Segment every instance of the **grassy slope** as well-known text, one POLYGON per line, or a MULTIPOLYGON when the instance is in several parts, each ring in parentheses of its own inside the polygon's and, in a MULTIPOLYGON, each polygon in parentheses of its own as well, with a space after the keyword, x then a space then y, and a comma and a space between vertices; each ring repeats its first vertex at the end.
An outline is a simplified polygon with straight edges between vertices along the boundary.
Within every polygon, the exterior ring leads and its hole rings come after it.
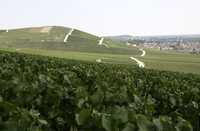
POLYGON ((49 41, 59 42, 63 41, 64 38, 66 33, 68 33, 70 29, 69 28, 59 27, 53 27, 49 33, 42 33, 39 31, 43 28, 41 27, 37 27, 35 28, 27 28, 19 29, 9 30, 8 34, 7 32, 5 32, 0 34, 0 42, 3 43, 12 43, 34 42, 41 42, 42 40, 49 41))
POLYGON ((101 39, 99 37, 77 30, 75 30, 69 38, 67 43, 62 42, 64 41, 65 36, 70 30, 69 28, 61 27, 53 27, 51 31, 48 33, 42 33, 32 30, 40 30, 40 28, 28 28, 22 29, 12 30, 7 33, 5 32, 0 34, 0 48, 33 48, 37 49, 54 50, 60 50, 71 51, 84 52, 97 53, 118 54, 122 54, 131 55, 129 54, 135 55, 139 53, 139 51, 135 48, 129 48, 125 46, 122 49, 121 46, 116 46, 113 42, 109 40, 105 40, 105 43, 111 48, 107 48, 104 46, 99 46, 97 42, 101 39))
POLYGON ((190 73, 199 73, 200 75, 200 57, 199 55, 195 55, 180 53, 163 51, 151 50, 147 50, 147 55, 144 57, 140 57, 138 56, 137 58, 145 62, 147 68, 163 70, 176 71, 190 73))
POLYGON ((49 33, 41 33, 31 31, 38 28, 28 28, 22 29, 12 30, 7 33, 4 31, 0 31, 0 48, 4 50, 15 51, 20 48, 19 52, 27 53, 32 54, 37 54, 71 59, 91 61, 95 61, 98 59, 102 59, 102 61, 106 63, 127 64, 136 64, 135 62, 129 59, 130 56, 134 56, 145 62, 147 68, 163 70, 177 71, 189 73, 200 73, 200 56, 196 56, 187 54, 183 54, 171 52, 162 52, 154 50, 147 50, 147 55, 144 57, 140 57, 141 52, 136 48, 126 46, 122 43, 113 42, 113 41, 109 39, 105 39, 104 43, 108 45, 111 48, 107 48, 104 46, 98 46, 99 37, 77 30, 75 30, 69 38, 67 43, 63 42, 65 36, 70 30, 70 28, 58 27, 53 27, 49 33))
POLYGON ((70 28, 58 27, 54 26, 49 33, 41 33, 40 30, 44 27, 36 28, 27 28, 14 30, 10 30, 9 32, 2 31, 0 35, 0 47, 2 50, 15 51, 32 54, 38 54, 48 56, 52 56, 71 59, 90 61, 95 61, 98 59, 102 59, 102 61, 106 63, 129 64, 136 64, 128 58, 131 56, 139 54, 139 50, 136 48, 131 48, 124 45, 120 43, 116 43, 111 40, 107 39, 104 40, 104 43, 110 47, 108 48, 98 45, 98 43, 101 38, 94 35, 77 30, 74 30, 72 34, 69 38, 67 43, 63 42, 65 36, 70 30, 70 28))
MULTIPOLYGON (((39 55, 54 57, 70 59, 76 60, 80 60, 87 61, 96 62, 97 59, 102 59, 103 64, 104 63, 121 64, 135 65, 136 63, 129 59, 130 55, 122 55, 110 54, 102 53, 104 54, 96 53, 79 52, 67 51, 68 52, 64 51, 52 50, 36 49, 24 48, 18 51, 17 52, 30 54, 39 55)), ((8 51, 12 52, 16 52, 16 48, 0 48, 0 50, 8 51)))
MULTIPOLYGON (((141 57, 138 55, 134 57, 136 57, 140 60, 145 62, 146 68, 150 69, 154 69, 171 71, 175 71, 189 73, 196 73, 200 74, 200 56, 195 56, 187 54, 176 53, 172 52, 163 52, 152 50, 147 50, 147 54, 145 57, 141 57)), ((103 53, 104 54, 97 53, 77 52, 67 51, 69 52, 63 51, 34 49, 27 49, 25 48, 18 51, 19 52, 31 54, 36 54, 61 58, 71 59, 78 60, 91 61, 95 62, 98 59, 102 59, 103 64, 104 63, 121 64, 135 65, 136 63, 128 58, 132 55, 109 54, 103 53)), ((15 52, 16 50, 14 49, 9 48, 5 49, 2 50, 5 50, 15 52)))

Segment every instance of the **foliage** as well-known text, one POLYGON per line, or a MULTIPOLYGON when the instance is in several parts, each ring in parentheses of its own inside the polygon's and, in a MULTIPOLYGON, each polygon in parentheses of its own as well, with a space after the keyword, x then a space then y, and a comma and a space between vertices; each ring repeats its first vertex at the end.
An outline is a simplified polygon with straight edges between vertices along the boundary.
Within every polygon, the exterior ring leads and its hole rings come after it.
POLYGON ((199 108, 200 100, 200 75, 175 73, 162 71, 139 69, 122 65, 101 64, 73 61, 68 60, 28 55, 14 53, 0 52, 0 131, 6 131, 10 130, 15 131, 52 131, 56 130, 61 131, 125 131, 186 131, 199 130, 199 118, 200 112, 199 108))

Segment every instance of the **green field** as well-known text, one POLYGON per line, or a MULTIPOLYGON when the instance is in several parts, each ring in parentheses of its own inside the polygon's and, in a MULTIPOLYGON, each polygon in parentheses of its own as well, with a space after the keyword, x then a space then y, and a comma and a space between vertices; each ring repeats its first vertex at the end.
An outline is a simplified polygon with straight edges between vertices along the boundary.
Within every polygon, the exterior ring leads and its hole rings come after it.
POLYGON ((70 59, 88 61, 92 61, 94 62, 100 58, 102 63, 123 64, 136 65, 136 62, 130 59, 129 57, 136 57, 141 61, 145 63, 145 68, 171 71, 175 71, 189 73, 196 73, 200 74, 200 55, 194 55, 181 53, 162 51, 152 50, 146 49, 146 53, 147 53, 145 57, 141 57, 141 52, 137 47, 128 46, 123 43, 115 42, 109 39, 105 39, 104 43, 110 48, 98 44, 100 37, 84 32, 75 29, 71 36, 69 38, 67 43, 63 42, 65 36, 70 30, 70 28, 56 26, 52 26, 50 31, 44 32, 40 32, 44 29, 49 27, 28 28, 11 30, 7 33, 4 29, 0 31, 0 50, 23 52, 22 53, 36 54, 55 57, 70 59))
POLYGON ((128 58, 132 55, 124 55, 108 54, 102 53, 104 54, 96 53, 79 52, 65 51, 49 50, 39 49, 35 49, 25 48, 18 50, 17 50, 14 48, 1 48, 0 50, 4 51, 17 52, 29 54, 39 55, 55 57, 60 58, 64 58, 74 60, 87 61, 92 62, 96 62, 97 59, 102 59, 102 63, 125 64, 135 65, 136 63, 128 58))
POLYGON ((171 51, 172 52, 166 51, 149 50, 147 49, 146 51, 147 53, 145 57, 136 57, 145 63, 146 64, 146 68, 152 69, 165 70, 172 71, 176 71, 188 73, 196 73, 200 74, 200 55, 195 55, 183 53, 179 53, 171 51))
MULTIPOLYGON (((140 55, 122 55, 118 54, 94 53, 81 52, 69 51, 47 50, 41 49, 37 49, 23 48, 17 52, 32 54, 38 55, 36 54, 47 56, 62 58, 77 60, 89 61, 94 62, 98 59, 101 59, 103 64, 104 63, 121 64, 136 65, 136 62, 131 60, 129 57, 134 56, 145 63, 145 68, 152 69, 162 70, 178 72, 193 73, 200 74, 200 56, 198 55, 185 54, 181 53, 169 52, 163 52, 152 50, 148 50, 146 51, 147 53, 145 57, 140 57, 140 55)), ((15 48, 1 48, 1 50, 16 52, 16 50, 15 48)))

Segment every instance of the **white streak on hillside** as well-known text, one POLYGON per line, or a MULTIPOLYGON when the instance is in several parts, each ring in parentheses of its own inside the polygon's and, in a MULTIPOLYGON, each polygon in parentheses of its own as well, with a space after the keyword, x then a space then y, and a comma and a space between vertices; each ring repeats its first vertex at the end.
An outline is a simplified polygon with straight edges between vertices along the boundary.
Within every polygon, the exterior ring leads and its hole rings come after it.
POLYGON ((135 61, 136 61, 140 68, 144 68, 145 66, 145 64, 141 61, 136 58, 132 57, 129 58, 135 61))
POLYGON ((72 34, 74 30, 75 29, 71 29, 68 34, 67 33, 64 39, 65 44, 66 43, 70 35, 72 35, 72 34))
POLYGON ((144 57, 146 55, 146 51, 142 49, 139 50, 143 52, 142 53, 141 57, 144 57))
MULTIPOLYGON (((130 57, 130 59, 131 59, 135 61, 136 61, 140 68, 144 68, 145 66, 144 62, 141 61, 134 57, 130 57)), ((142 49, 139 50, 142 51, 141 57, 144 57, 146 55, 146 51, 142 49)))
POLYGON ((101 38, 99 41, 98 45, 103 45, 104 38, 101 38))
POLYGON ((106 44, 102 42, 104 42, 104 38, 101 38, 99 41, 98 45, 102 45, 106 47, 107 48, 108 48, 110 47, 106 44))

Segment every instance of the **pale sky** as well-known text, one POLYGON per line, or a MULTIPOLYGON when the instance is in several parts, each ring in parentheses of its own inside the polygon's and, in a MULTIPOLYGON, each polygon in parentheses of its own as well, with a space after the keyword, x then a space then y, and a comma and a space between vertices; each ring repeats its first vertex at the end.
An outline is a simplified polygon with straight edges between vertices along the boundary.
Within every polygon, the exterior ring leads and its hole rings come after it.
POLYGON ((76 28, 84 31, 98 35, 122 35, 126 34, 135 35, 161 35, 184 34, 200 34, 200 0, 97 0, 30 0, 1 0, 0 5, 0 29, 7 28, 14 28, 34 26, 53 25, 57 25, 76 28))

